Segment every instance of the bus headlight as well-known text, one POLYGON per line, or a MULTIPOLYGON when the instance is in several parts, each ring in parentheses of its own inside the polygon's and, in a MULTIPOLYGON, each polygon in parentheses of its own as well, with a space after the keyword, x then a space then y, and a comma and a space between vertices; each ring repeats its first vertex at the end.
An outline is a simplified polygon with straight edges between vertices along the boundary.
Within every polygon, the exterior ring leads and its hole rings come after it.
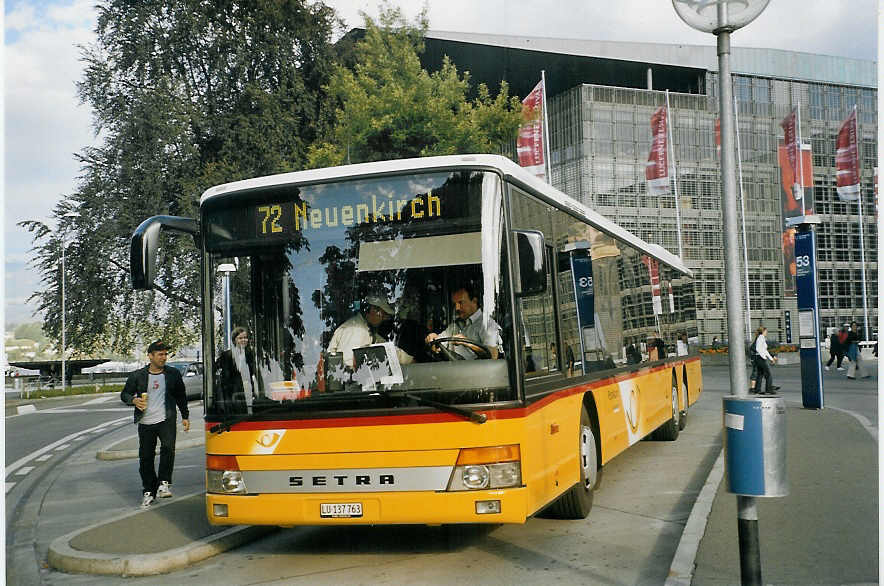
POLYGON ((489 485, 490 474, 487 466, 474 466, 476 465, 463 468, 462 479, 463 485, 469 489, 480 489, 487 488, 489 485))
POLYGON ((521 485, 521 475, 520 452, 518 445, 475 448, 466 448, 461 450, 447 489, 449 491, 460 491, 505 488, 521 485))
POLYGON ((206 454, 206 470, 207 492, 222 494, 246 494, 247 492, 243 476, 235 456, 231 455, 224 455, 206 454))
POLYGON ((211 493, 230 494, 245 494, 247 491, 241 471, 223 470, 207 470, 207 492, 211 493))

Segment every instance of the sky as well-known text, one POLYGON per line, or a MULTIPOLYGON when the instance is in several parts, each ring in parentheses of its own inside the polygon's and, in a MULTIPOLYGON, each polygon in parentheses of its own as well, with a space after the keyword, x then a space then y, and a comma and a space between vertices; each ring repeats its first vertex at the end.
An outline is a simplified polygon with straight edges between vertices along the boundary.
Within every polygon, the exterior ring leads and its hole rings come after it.
MULTIPOLYGON (((98 141, 92 128, 89 108, 79 103, 75 84, 83 76, 78 46, 94 42, 95 0, 6 0, 4 7, 4 84, 3 229, 4 275, 2 287, 4 320, 6 325, 38 320, 26 299, 40 286, 39 275, 29 267, 31 236, 16 224, 25 219, 47 220, 58 201, 76 190, 80 168, 73 154, 98 141)), ((426 0, 431 30, 562 38, 705 45, 714 45, 714 37, 691 29, 676 16, 670 0, 561 0, 541 2, 532 0, 426 0)), ((870 60, 878 60, 878 0, 773 0, 757 20, 732 35, 732 46, 774 48, 870 60)), ((379 3, 354 0, 328 1, 350 28, 361 24, 360 10, 376 17, 379 3)), ((406 16, 413 17, 425 3, 410 1, 401 3, 406 16)))

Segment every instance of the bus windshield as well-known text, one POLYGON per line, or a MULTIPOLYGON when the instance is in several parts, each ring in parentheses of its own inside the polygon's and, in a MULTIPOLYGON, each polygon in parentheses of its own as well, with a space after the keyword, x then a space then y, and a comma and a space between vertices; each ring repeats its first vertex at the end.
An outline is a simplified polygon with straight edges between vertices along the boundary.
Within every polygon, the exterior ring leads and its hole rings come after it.
POLYGON ((206 414, 217 416, 258 416, 265 411, 297 418, 299 412, 407 409, 428 401, 449 404, 481 404, 515 400, 512 367, 512 328, 505 318, 509 298, 502 221, 502 192, 498 175, 478 170, 397 175, 313 185, 275 185, 204 203, 202 221, 212 280, 211 303, 217 320, 204 334, 212 340, 214 372, 207 386, 206 414))

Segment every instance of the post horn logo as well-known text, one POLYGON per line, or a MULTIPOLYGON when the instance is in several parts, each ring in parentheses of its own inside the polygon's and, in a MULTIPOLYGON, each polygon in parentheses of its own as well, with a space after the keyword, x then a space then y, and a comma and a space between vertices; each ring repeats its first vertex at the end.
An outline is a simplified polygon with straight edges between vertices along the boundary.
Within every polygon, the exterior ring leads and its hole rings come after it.
POLYGON ((624 407, 625 414, 629 425, 633 433, 638 432, 639 422, 639 410, 638 389, 633 383, 630 387, 624 407))
POLYGON ((274 432, 267 432, 259 436, 256 440, 258 444, 265 448, 269 448, 278 442, 281 437, 281 434, 274 432))

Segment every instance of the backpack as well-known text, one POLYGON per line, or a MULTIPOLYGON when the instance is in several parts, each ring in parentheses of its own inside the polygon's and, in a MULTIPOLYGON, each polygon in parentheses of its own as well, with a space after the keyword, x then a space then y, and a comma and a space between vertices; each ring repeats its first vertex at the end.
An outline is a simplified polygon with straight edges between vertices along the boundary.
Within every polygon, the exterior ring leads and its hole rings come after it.
POLYGON ((757 349, 757 341, 758 337, 756 336, 753 340, 750 345, 748 354, 751 361, 755 361, 759 356, 757 349))

